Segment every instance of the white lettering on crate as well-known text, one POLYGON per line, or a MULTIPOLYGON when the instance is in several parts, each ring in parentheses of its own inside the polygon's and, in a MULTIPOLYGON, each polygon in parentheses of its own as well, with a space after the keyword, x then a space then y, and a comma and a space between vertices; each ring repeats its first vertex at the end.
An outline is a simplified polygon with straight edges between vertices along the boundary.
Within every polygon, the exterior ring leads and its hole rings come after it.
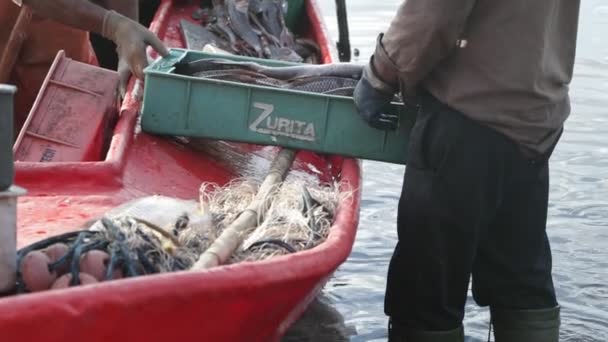
POLYGON ((314 124, 310 122, 299 121, 272 115, 274 111, 274 105, 258 102, 254 102, 252 107, 262 110, 261 114, 250 124, 249 128, 250 130, 261 134, 286 136, 295 139, 314 142, 316 138, 314 124))

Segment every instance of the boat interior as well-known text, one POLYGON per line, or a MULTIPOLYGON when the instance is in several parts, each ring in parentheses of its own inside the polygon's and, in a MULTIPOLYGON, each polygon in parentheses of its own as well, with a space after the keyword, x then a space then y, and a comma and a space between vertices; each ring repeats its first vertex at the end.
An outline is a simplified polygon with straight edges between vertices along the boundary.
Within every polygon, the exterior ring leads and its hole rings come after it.
MULTIPOLYGON (((19 201, 19 246, 24 246, 46 236, 63 233, 97 218, 104 212, 130 199, 151 194, 169 195, 181 198, 197 198, 200 182, 212 182, 222 185, 239 176, 244 169, 262 169, 269 164, 278 147, 226 142, 209 141, 196 144, 185 144, 178 138, 153 135, 140 131, 138 120, 141 101, 137 98, 143 84, 132 77, 127 95, 122 103, 105 101, 103 107, 91 100, 87 89, 103 86, 99 76, 75 80, 78 70, 67 58, 59 56, 53 65, 41 92, 26 122, 27 127, 22 128, 14 148, 16 163, 16 183, 28 190, 28 194, 19 201), (55 96, 54 101, 64 103, 62 108, 45 107, 45 101, 51 101, 51 95, 55 96), (85 90, 64 87, 69 82, 85 83, 85 90), (69 138, 80 139, 78 144, 71 143, 69 138), (95 125, 91 124, 95 119, 100 121, 95 125), (63 78, 57 82, 52 77, 63 78)), ((181 19, 197 23, 192 14, 199 8, 199 2, 181 1, 142 1, 141 21, 162 39, 168 47, 185 48, 186 44, 180 28, 181 19)), ((294 34, 317 40, 321 50, 321 62, 326 63, 336 59, 336 51, 327 40, 328 34, 314 2, 307 2, 306 16, 302 16, 294 34)), ((319 181, 326 182, 339 177, 344 158, 300 151, 293 168, 319 177, 319 181)), ((95 35, 90 35, 100 66, 111 70, 117 61, 112 44, 95 35)), ((156 58, 154 51, 150 54, 156 58)))

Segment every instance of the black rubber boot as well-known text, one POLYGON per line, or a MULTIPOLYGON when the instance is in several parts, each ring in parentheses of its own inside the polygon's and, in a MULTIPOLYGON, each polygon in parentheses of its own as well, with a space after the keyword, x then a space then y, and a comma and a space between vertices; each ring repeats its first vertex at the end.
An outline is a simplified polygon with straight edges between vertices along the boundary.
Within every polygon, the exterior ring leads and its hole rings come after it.
POLYGON ((404 327, 396 326, 389 321, 389 335, 388 342, 464 342, 464 330, 462 326, 453 330, 445 331, 425 331, 409 329, 404 327))
POLYGON ((553 307, 555 308, 532 310, 509 310, 491 309, 492 321, 493 321, 495 341, 500 342, 555 342, 559 341, 560 314, 560 306, 553 307))

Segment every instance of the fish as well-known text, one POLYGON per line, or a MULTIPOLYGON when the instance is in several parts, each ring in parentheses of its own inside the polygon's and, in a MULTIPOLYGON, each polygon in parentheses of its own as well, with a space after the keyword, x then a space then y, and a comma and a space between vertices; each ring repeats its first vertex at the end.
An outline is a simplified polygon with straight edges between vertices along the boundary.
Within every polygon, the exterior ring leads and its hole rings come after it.
POLYGON ((251 10, 252 5, 257 0, 250 0, 250 5, 249 18, 252 22, 255 30, 256 30, 262 35, 268 38, 271 42, 277 46, 280 46, 280 40, 269 32, 268 32, 264 26, 261 22, 258 16, 255 12, 251 10))
POLYGON ((351 78, 327 76, 314 76, 312 77, 299 78, 291 81, 287 88, 300 91, 326 94, 333 95, 352 96, 355 88, 358 82, 359 81, 351 78))
POLYGON ((294 90, 340 96, 352 96, 362 73, 362 65, 342 63, 319 65, 302 65, 279 67, 268 67, 252 62, 241 62, 220 58, 206 58, 189 62, 175 64, 175 73, 209 79, 214 79, 294 90))
POLYGON ((240 69, 253 71, 273 78, 285 80, 306 77, 321 77, 326 76, 350 78, 360 80, 364 66, 352 63, 336 63, 317 65, 299 65, 279 67, 269 67, 253 62, 246 62, 234 61, 223 58, 205 58, 197 60, 183 63, 175 64, 175 73, 185 75, 192 75, 206 71, 222 69, 240 69))
POLYGON ((256 2, 253 7, 255 13, 260 19, 261 24, 269 33, 278 38, 282 46, 286 47, 290 47, 295 44, 293 36, 287 27, 284 18, 284 9, 287 4, 285 0, 250 0, 256 2))
POLYGON ((270 87, 301 91, 306 92, 340 96, 352 96, 357 83, 357 81, 352 79, 346 78, 326 76, 321 76, 305 78, 299 78, 292 80, 282 80, 276 79, 260 74, 244 70, 229 70, 218 72, 205 72, 197 74, 198 77, 210 79, 215 79, 240 83, 244 83, 270 87))
MULTIPOLYGON (((182 75, 241 83, 314 93, 338 96, 353 97, 355 89, 362 75, 363 66, 359 64, 349 63, 315 64, 303 64, 288 66, 266 66, 250 61, 236 61, 220 57, 216 58, 204 58, 188 62, 179 62, 175 64, 174 73, 182 75)), ((398 103, 405 103, 400 93, 395 93, 392 101, 398 103)))
POLYGON ((256 16, 260 14, 264 11, 263 5, 263 1, 261 0, 250 0, 249 3, 249 9, 250 13, 256 16))
POLYGON ((184 19, 183 18, 180 22, 181 33, 188 49, 195 50, 203 50, 206 45, 210 44, 220 49, 228 51, 232 49, 228 41, 227 41, 206 27, 201 26, 184 19))
POLYGON ((296 53, 304 59, 306 59, 312 56, 319 56, 321 53, 320 49, 316 42, 310 39, 303 38, 299 38, 295 40, 294 52, 296 53))
MULTIPOLYGON (((299 54, 294 48, 283 46, 278 38, 268 32, 261 23, 258 17, 250 12, 250 18, 253 25, 253 29, 260 37, 263 43, 269 51, 268 58, 273 59, 297 63, 303 62, 309 54, 303 55, 299 54)), ((303 52, 308 52, 308 50, 299 49, 303 52)), ((297 44, 295 47, 299 47, 297 44)))
MULTIPOLYGON (((298 38, 290 31, 285 22, 284 16, 287 10, 287 0, 211 0, 211 8, 205 5, 200 6, 210 13, 209 20, 204 22, 202 28, 204 32, 196 32, 202 30, 192 29, 193 23, 182 23, 182 31, 188 46, 195 46, 200 45, 198 40, 207 41, 225 51, 238 55, 300 63, 311 63, 315 64, 319 61, 320 49, 315 42, 298 38)), ((199 46, 196 50, 203 50, 199 46)))
POLYGON ((299 63, 304 62, 304 57, 300 55, 292 49, 284 47, 271 46, 270 48, 272 59, 295 63, 299 63))
POLYGON ((212 17, 212 22, 209 26, 209 29, 213 32, 223 37, 227 40, 229 45, 234 52, 238 52, 239 48, 236 36, 231 29, 228 23, 229 19, 227 13, 223 0, 213 0, 212 17))
POLYGON ((262 46, 260 39, 253 29, 249 21, 249 0, 226 0, 226 7, 230 25, 236 34, 242 39, 255 51, 256 57, 263 57, 262 46))

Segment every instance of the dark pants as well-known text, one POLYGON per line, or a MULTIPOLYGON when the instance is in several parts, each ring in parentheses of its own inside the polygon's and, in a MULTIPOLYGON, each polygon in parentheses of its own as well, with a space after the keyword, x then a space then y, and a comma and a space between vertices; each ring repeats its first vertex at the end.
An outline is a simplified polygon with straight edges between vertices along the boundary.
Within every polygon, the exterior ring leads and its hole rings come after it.
POLYGON ((537 158, 527 158, 512 141, 490 129, 482 126, 427 97, 413 129, 398 215, 398 242, 389 267, 385 311, 395 325, 424 330, 451 330, 462 324, 470 277, 472 276, 473 297, 479 305, 507 309, 533 309, 557 306, 551 273, 551 253, 546 231, 549 177, 548 160, 551 152, 537 158))

